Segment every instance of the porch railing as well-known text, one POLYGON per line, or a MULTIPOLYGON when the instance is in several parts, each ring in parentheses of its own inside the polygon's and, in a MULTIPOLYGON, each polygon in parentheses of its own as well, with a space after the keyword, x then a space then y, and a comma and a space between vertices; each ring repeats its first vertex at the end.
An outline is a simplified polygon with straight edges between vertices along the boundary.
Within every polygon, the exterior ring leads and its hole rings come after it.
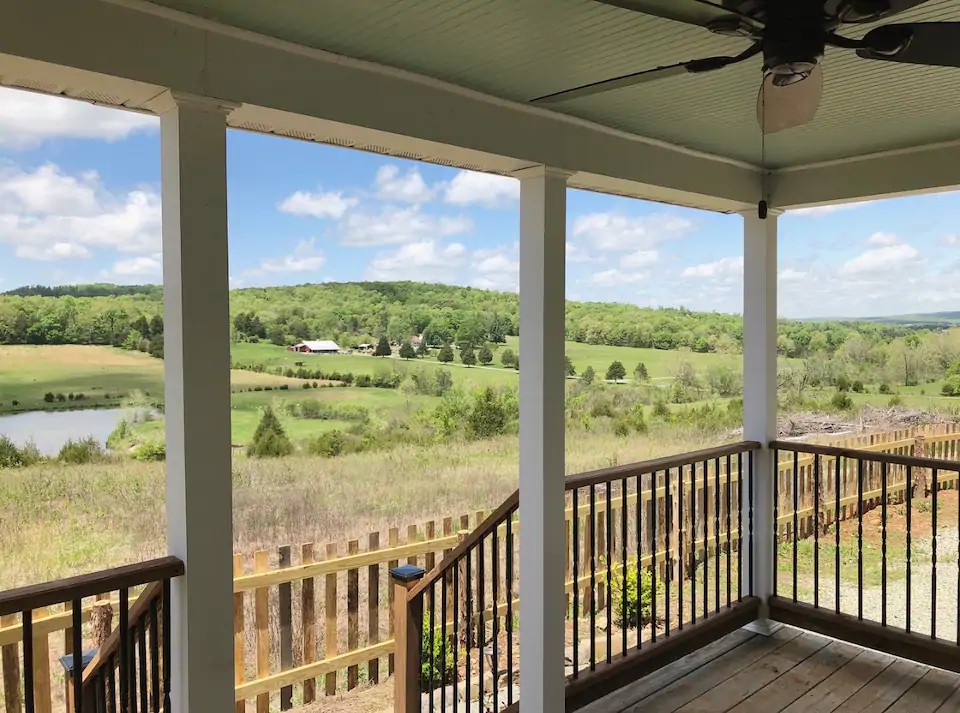
MULTIPOLYGON (((567 551, 567 710, 572 710, 631 679, 662 666, 756 618, 758 606, 747 562, 752 552, 753 454, 761 444, 746 442, 572 476, 566 480, 568 518, 567 551)), ((517 564, 519 494, 515 493, 428 573, 409 565, 391 571, 397 588, 395 708, 400 713, 512 709, 517 706, 519 593, 517 564)))
POLYGON ((960 549, 958 545, 958 488, 960 484, 960 462, 899 453, 886 453, 782 441, 770 443, 778 454, 779 476, 775 483, 775 590, 770 605, 773 619, 960 673, 960 549))
POLYGON ((61 662, 65 673, 65 709, 73 713, 95 713, 135 711, 157 713, 170 711, 170 623, 167 614, 171 579, 184 574, 184 564, 173 556, 66 579, 0 592, 0 618, 20 618, 21 646, 5 645, 2 660, 5 704, 8 710, 23 710, 27 713, 41 713, 50 709, 50 662, 46 645, 37 646, 37 640, 46 642, 46 634, 33 624, 44 620, 36 614, 58 605, 65 605, 70 621, 61 662), (118 614, 117 626, 112 625, 115 608, 118 614))

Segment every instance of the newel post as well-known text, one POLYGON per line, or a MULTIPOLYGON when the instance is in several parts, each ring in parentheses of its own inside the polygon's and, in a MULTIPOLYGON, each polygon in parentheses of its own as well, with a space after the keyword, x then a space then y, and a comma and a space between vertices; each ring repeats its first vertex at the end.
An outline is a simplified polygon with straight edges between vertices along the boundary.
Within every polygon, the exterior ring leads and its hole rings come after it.
POLYGON ((395 631, 394 713, 417 713, 420 709, 420 691, 419 682, 421 670, 420 653, 423 630, 423 596, 418 596, 408 602, 408 592, 426 574, 425 570, 414 565, 403 565, 390 570, 392 585, 394 589, 395 631))

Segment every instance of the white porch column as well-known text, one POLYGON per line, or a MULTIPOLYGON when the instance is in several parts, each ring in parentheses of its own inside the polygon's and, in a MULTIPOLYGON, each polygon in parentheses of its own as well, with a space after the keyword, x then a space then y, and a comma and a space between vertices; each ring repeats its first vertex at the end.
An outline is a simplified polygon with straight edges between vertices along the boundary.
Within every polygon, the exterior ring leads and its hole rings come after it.
MULTIPOLYGON (((754 594, 762 600, 760 620, 750 628, 769 635, 774 627, 768 619, 767 597, 772 596, 774 557, 773 479, 775 475, 772 452, 766 445, 776 437, 777 394, 777 215, 771 211, 765 219, 760 219, 755 211, 743 213, 744 225, 743 249, 744 253, 743 358, 744 383, 743 392, 744 438, 761 442, 763 449, 754 453, 753 561, 749 557, 749 549, 745 549, 745 570, 753 574, 754 594)), ((743 512, 743 522, 748 523, 748 512, 743 512)))
POLYGON ((520 218, 520 317, 522 366, 520 372, 520 600, 522 625, 520 629, 520 697, 525 713, 555 713, 564 709, 564 647, 565 613, 564 580, 565 425, 564 410, 565 246, 567 173, 539 165, 513 174, 521 181, 520 218))
POLYGON ((162 217, 165 338, 166 481, 168 549, 186 563, 186 576, 174 581, 172 595, 172 703, 174 711, 193 713, 234 710, 232 595, 232 502, 230 416, 226 154, 226 113, 229 108, 211 100, 167 93, 156 108, 161 114, 162 217))

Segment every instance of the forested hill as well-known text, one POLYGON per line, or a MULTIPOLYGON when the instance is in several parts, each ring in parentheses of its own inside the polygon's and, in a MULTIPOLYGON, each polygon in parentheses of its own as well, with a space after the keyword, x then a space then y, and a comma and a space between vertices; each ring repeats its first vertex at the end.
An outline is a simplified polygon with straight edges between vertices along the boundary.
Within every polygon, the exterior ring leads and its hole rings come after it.
MULTIPOLYGON (((464 287, 408 282, 362 282, 238 289, 231 292, 231 316, 235 340, 268 340, 281 345, 297 339, 334 339, 344 346, 385 336, 394 341, 423 333, 430 344, 498 342, 518 333, 519 309, 517 294, 464 287)), ((156 338, 162 309, 162 289, 157 286, 118 286, 99 284, 62 287, 29 287, 0 296, 0 344, 46 343, 128 344, 156 338)), ((701 352, 738 352, 741 346, 742 322, 738 315, 693 312, 682 308, 643 308, 628 304, 567 302, 566 332, 569 340, 587 343, 665 349, 688 349, 701 352)), ((906 334, 909 327, 858 322, 828 322, 784 321, 780 329, 780 352, 791 357, 834 350, 856 333, 870 342, 887 341, 906 334)))

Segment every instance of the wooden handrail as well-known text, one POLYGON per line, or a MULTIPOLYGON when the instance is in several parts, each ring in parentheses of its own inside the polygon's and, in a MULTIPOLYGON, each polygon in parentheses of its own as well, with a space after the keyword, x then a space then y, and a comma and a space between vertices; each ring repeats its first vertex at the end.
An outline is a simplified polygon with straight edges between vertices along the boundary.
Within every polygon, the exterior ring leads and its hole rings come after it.
POLYGON ((57 604, 64 603, 103 593, 173 578, 184 574, 185 568, 181 560, 172 555, 144 562, 34 585, 27 586, 0 592, 0 615, 15 614, 57 604))
POLYGON ((571 476, 566 479, 565 488, 569 490, 617 481, 629 477, 682 467, 696 463, 737 454, 759 450, 763 446, 757 441, 743 441, 735 443, 704 449, 687 453, 602 469, 571 476))
POLYGON ((888 464, 960 472, 960 462, 940 459, 892 454, 869 450, 819 445, 789 441, 775 440, 770 443, 770 448, 785 451, 793 451, 817 455, 879 462, 888 464))
MULTIPOLYGON (((156 581, 149 584, 141 593, 129 610, 128 617, 128 631, 136 628, 143 616, 149 612, 150 606, 153 601, 162 599, 163 581, 156 581)), ((83 672, 83 681, 87 680, 98 672, 112 656, 119 651, 120 631, 118 627, 111 632, 94 657, 87 665, 83 672)))

